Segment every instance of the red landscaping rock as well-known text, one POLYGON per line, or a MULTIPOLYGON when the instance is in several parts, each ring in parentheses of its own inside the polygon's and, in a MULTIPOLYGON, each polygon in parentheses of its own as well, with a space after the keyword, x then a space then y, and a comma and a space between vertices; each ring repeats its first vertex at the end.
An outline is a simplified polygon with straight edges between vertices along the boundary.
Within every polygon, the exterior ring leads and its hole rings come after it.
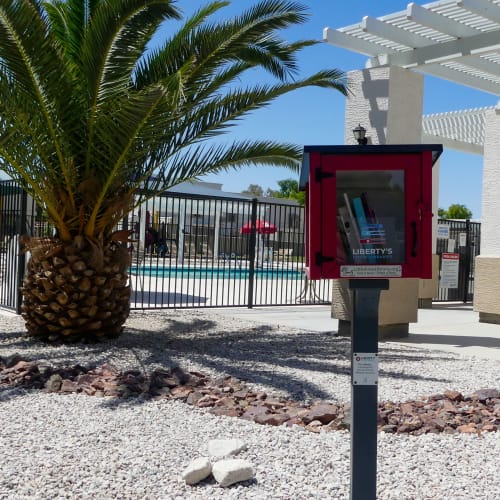
MULTIPOLYGON (((239 417, 265 425, 298 425, 312 432, 350 429, 350 405, 318 401, 308 405, 281 397, 276 399, 261 391, 255 392, 234 376, 221 376, 214 380, 199 372, 186 372, 178 367, 171 369, 157 369, 148 375, 136 370, 121 372, 114 366, 107 364, 91 369, 78 366, 55 368, 14 355, 7 358, 0 358, 0 387, 21 387, 60 393, 81 393, 100 397, 107 396, 120 398, 141 396, 157 399, 176 399, 221 416, 239 417)), ((378 427, 383 432, 419 435, 427 433, 467 433, 496 432, 500 426, 500 390, 485 387, 468 396, 454 390, 448 390, 441 394, 434 394, 425 399, 400 402, 380 402, 378 412, 378 427)))

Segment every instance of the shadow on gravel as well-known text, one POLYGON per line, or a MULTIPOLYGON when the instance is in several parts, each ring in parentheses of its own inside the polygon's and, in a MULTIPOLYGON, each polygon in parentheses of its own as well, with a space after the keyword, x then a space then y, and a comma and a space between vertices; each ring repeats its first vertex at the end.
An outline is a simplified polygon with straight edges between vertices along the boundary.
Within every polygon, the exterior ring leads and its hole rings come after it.
POLYGON ((500 337, 498 338, 477 336, 447 335, 411 333, 408 339, 404 339, 402 342, 409 345, 413 344, 452 345, 459 347, 484 347, 500 349, 500 337))
MULTIPOLYGON (((29 349, 31 360, 43 360, 54 366, 67 366, 78 364, 87 368, 98 367, 106 363, 120 367, 120 360, 126 358, 135 368, 146 374, 159 367, 170 368, 178 365, 185 370, 195 370, 205 371, 211 376, 228 374, 248 383, 267 386, 269 392, 276 391, 302 401, 318 399, 334 400, 340 374, 342 383, 350 384, 350 339, 333 335, 328 332, 312 332, 297 330, 289 332, 266 325, 247 326, 237 330, 230 330, 211 319, 194 319, 184 320, 165 316, 164 327, 154 330, 148 323, 148 312, 135 315, 136 323, 144 321, 144 328, 126 327, 123 335, 116 339, 100 344, 72 345, 51 345, 24 337, 22 332, 2 334, 3 341, 0 345, 0 356, 4 347, 23 355, 23 349, 29 349), (327 391, 314 382, 316 373, 337 375, 332 381, 331 390, 327 391)), ((395 379, 450 382, 446 379, 432 377, 428 370, 408 372, 394 368, 394 361, 404 366, 408 363, 418 363, 424 360, 438 362, 442 359, 453 362, 454 354, 443 357, 437 352, 421 354, 412 347, 393 348, 384 343, 380 350, 380 376, 395 379)), ((143 404, 143 398, 121 399, 106 400, 105 404, 110 406, 143 404)))
MULTIPOLYGON (((221 330, 215 321, 185 321, 170 319, 165 330, 146 333, 142 330, 129 328, 127 334, 127 346, 134 348, 134 337, 138 340, 135 346, 143 357, 143 366, 165 365, 174 366, 178 365, 185 369, 191 369, 186 363, 194 364, 202 371, 231 375, 252 384, 264 385, 279 392, 286 392, 296 400, 335 399, 335 386, 331 391, 326 391, 314 383, 315 374, 323 373, 343 376, 346 384, 350 384, 350 340, 325 333, 298 331, 286 333, 265 325, 260 325, 240 330, 221 330)), ((418 374, 384 368, 384 363, 397 361, 404 365, 410 362, 418 363, 431 357, 434 363, 442 360, 453 361, 453 355, 443 358, 437 353, 419 355, 414 349, 401 347, 397 350, 384 346, 381 350, 380 376, 396 379, 451 382, 447 379, 434 377, 428 372, 418 374)))

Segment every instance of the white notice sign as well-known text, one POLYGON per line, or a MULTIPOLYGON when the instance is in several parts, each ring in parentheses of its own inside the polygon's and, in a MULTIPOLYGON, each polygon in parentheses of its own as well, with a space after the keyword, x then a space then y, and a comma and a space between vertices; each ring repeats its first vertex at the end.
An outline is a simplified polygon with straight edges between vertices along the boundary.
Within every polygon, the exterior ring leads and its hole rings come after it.
POLYGON ((445 239, 449 238, 450 234, 450 226, 447 224, 438 224, 437 227, 437 238, 440 239, 445 239))
POLYGON ((442 256, 441 266, 441 270, 440 287, 445 288, 458 288, 458 281, 459 269, 460 255, 457 253, 443 253, 442 256))
POLYGON ((378 381, 378 353, 353 353, 353 372, 352 381, 353 385, 377 385, 378 381))
POLYGON ((459 233, 459 246, 463 247, 466 246, 467 236, 467 234, 465 233, 459 233))

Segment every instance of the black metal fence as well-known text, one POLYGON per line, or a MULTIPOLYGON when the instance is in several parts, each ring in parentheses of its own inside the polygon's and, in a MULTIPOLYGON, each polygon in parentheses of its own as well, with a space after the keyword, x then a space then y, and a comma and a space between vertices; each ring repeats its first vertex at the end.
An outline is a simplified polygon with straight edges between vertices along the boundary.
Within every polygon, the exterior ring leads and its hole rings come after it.
MULTIPOLYGON (((221 196, 211 197, 171 193, 157 196, 144 203, 123 221, 123 228, 132 230, 132 265, 130 271, 130 281, 132 289, 131 308, 136 309, 286 305, 330 303, 331 291, 328 281, 307 281, 304 271, 304 208, 287 200, 272 202, 246 198, 226 197, 221 191, 221 196)), ((2 181, 0 185, 0 232, 2 245, 0 255, 1 284, 0 295, 0 307, 19 311, 20 299, 19 289, 25 272, 25 257, 19 250, 19 235, 26 234, 37 236, 54 234, 52 230, 32 200, 13 181, 2 181)))
POLYGON ((331 291, 327 281, 307 282, 304 272, 304 209, 293 203, 273 203, 246 199, 223 197, 187 196, 180 194, 153 197, 125 221, 125 227, 134 230, 135 245, 131 271, 133 308, 254 306, 329 303, 331 291))
MULTIPOLYGON (((328 280, 307 281, 304 271, 304 209, 293 202, 286 200, 258 201, 243 197, 212 196, 208 197, 169 192, 149 200, 123 220, 123 227, 133 231, 132 258, 130 280, 132 291, 131 308, 136 309, 286 305, 331 303, 331 289, 328 280)), ((19 249, 19 235, 45 236, 53 234, 53 230, 31 198, 12 181, 0 181, 0 307, 19 311, 21 300, 19 292, 25 270, 25 256, 19 249)), ((480 251, 480 223, 467 221, 439 220, 437 253, 440 257, 440 288, 435 301, 472 301, 474 289, 474 262, 480 251), (443 264, 445 253, 458 255, 458 273, 454 284, 445 276, 443 264)))
POLYGON ((438 221, 438 235, 436 252, 439 256, 440 282, 438 297, 434 298, 435 301, 453 301, 472 302, 474 291, 475 257, 480 254, 481 224, 477 222, 443 219, 438 221), (451 256, 445 254, 454 254, 450 262, 458 263, 457 269, 452 265, 449 272, 445 270, 447 257, 451 256), (445 274, 451 274, 450 278, 445 274))

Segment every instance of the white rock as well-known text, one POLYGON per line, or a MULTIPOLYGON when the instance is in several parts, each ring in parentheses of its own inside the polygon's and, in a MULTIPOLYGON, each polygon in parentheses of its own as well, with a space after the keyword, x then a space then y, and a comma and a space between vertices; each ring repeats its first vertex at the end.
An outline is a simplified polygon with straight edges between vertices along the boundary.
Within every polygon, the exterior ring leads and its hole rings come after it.
POLYGON ((212 473, 217 482, 224 487, 229 486, 235 483, 252 479, 255 475, 255 472, 252 463, 246 460, 238 459, 226 459, 214 463, 212 467, 212 473))
POLYGON ((217 458, 222 458, 237 454, 241 451, 246 449, 247 445, 240 439, 218 439, 209 441, 208 446, 208 451, 210 456, 217 458))
POLYGON ((197 483, 208 477, 210 475, 212 468, 211 464, 208 458, 204 457, 200 457, 192 461, 185 470, 182 475, 182 477, 188 485, 192 485, 197 483))

